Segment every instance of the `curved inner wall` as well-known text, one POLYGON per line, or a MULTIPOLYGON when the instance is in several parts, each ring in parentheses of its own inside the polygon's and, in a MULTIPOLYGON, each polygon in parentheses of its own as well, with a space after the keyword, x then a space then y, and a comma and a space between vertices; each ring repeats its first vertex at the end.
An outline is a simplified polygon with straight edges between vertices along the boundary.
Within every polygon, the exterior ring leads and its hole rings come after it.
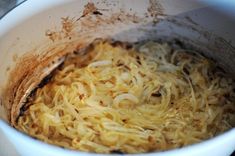
POLYGON ((231 20, 223 17, 225 16, 216 12, 217 15, 210 24, 207 19, 214 17, 215 11, 208 8, 204 8, 196 9, 178 14, 169 16, 165 15, 168 11, 163 8, 159 8, 165 5, 160 5, 156 8, 152 7, 153 11, 149 11, 151 7, 151 2, 143 1, 138 1, 137 5, 127 9, 123 0, 117 5, 97 3, 93 4, 86 3, 79 5, 75 2, 60 6, 35 15, 9 32, 0 40, 0 58, 2 59, 0 69, 3 76, 0 77, 1 95, 1 104, 0 109, 2 118, 9 121, 13 104, 19 102, 29 86, 37 86, 41 79, 38 79, 42 73, 44 67, 50 65, 56 56, 62 56, 75 50, 84 47, 96 38, 111 38, 122 41, 135 42, 145 40, 164 40, 170 42, 181 42, 187 48, 192 48, 217 61, 218 64, 234 76, 235 70, 233 62, 235 62, 234 39, 234 34, 225 32, 233 32, 234 21, 229 24, 222 27, 221 19, 231 20), (71 46, 64 46, 72 42, 71 46), (75 8, 79 6, 77 10, 75 8))

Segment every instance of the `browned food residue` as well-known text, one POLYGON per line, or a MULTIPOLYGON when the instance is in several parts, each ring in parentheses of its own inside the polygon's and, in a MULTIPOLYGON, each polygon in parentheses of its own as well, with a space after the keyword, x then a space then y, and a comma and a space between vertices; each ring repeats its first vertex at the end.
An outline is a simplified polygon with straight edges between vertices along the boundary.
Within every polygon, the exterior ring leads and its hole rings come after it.
POLYGON ((147 9, 149 15, 153 18, 153 22, 155 23, 158 22, 158 16, 167 16, 164 14, 164 10, 160 2, 157 1, 159 0, 149 0, 149 4, 150 4, 148 8, 147 9))
MULTIPOLYGON (((8 120, 10 121, 13 126, 14 126, 16 119, 19 115, 20 114, 20 110, 24 104, 25 101, 22 102, 24 95, 29 94, 29 88, 36 88, 40 83, 44 77, 45 74, 49 74, 50 73, 45 73, 45 69, 54 64, 55 59, 57 58, 59 59, 74 51, 80 51, 78 50, 82 48, 87 45, 82 43, 82 42, 83 41, 79 42, 72 42, 69 44, 65 46, 61 46, 61 48, 56 47, 50 47, 45 51, 42 52, 42 55, 38 55, 33 52, 29 52, 21 57, 18 58, 15 67, 10 71, 8 83, 4 88, 3 92, 1 96, 3 97, 2 102, 5 108, 8 120)), ((34 90, 30 90, 30 92, 32 91, 34 90)))
POLYGON ((84 6, 84 8, 82 14, 79 18, 71 17, 60 18, 62 19, 61 26, 62 24, 62 26, 60 30, 48 30, 46 31, 46 35, 52 42, 57 41, 66 38, 72 39, 74 36, 81 36, 80 33, 89 32, 93 31, 98 32, 105 30, 106 28, 123 24, 132 23, 136 24, 139 23, 145 19, 142 17, 137 16, 135 12, 131 13, 121 10, 111 13, 113 14, 108 14, 109 9, 97 8, 94 3, 90 2, 84 6))
POLYGON ((73 35, 73 31, 76 26, 76 22, 74 18, 64 17, 62 17, 61 20, 61 26, 62 26, 61 30, 57 31, 53 30, 47 30, 45 33, 46 36, 50 38, 49 39, 53 41, 60 40, 64 38, 69 38, 73 35))
POLYGON ((84 6, 83 15, 82 14, 83 17, 89 14, 90 13, 96 12, 98 9, 96 7, 94 3, 88 2, 90 3, 88 3, 84 6))

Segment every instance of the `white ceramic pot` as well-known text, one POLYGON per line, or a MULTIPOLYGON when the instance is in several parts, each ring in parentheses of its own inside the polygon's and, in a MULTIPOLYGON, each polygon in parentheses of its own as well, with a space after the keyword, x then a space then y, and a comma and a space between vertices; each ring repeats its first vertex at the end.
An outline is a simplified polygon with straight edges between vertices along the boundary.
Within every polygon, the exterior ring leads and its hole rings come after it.
MULTIPOLYGON (((16 130, 9 125, 11 115, 10 110, 12 107, 6 99, 9 99, 5 93, 10 80, 14 80, 18 82, 28 78, 27 70, 33 69, 30 58, 29 55, 35 60, 48 58, 53 55, 56 51, 65 48, 60 44, 70 42, 79 42, 79 45, 84 45, 96 38, 112 38, 124 41, 134 42, 148 39, 172 41, 173 40, 183 42, 186 46, 195 48, 203 52, 207 56, 215 60, 233 76, 235 76, 235 49, 234 51, 235 39, 234 28, 235 24, 234 20, 209 7, 204 4, 198 2, 186 0, 123 0, 117 1, 93 0, 92 2, 99 13, 94 13, 91 8, 87 9, 88 0, 79 1, 77 0, 52 0, 48 1, 32 0, 28 0, 17 7, 0 20, 0 118, 0 151, 1 155, 44 156, 60 156, 91 155, 93 154, 64 149, 38 141, 16 130), (68 23, 75 22, 75 27, 71 29, 63 25, 61 17, 65 18, 70 17, 68 23), (23 68, 22 72, 11 73, 19 68, 23 68), (26 62, 22 65, 22 59, 26 62)), ((204 155, 223 156, 230 155, 235 149, 235 128, 230 130, 214 138, 192 145, 178 149, 162 152, 141 154, 141 155, 178 156, 200 156, 204 155)), ((16 96, 12 95, 15 101, 16 96)))

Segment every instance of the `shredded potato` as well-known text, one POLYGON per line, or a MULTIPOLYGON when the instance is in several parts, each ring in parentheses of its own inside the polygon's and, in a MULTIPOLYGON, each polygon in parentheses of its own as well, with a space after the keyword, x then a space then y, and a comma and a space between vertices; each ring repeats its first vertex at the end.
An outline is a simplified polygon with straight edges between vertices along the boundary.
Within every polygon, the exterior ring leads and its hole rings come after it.
POLYGON ((149 42, 136 46, 136 48, 126 49, 121 46, 114 46, 108 42, 99 42, 94 44, 94 48, 90 51, 95 54, 87 66, 79 67, 72 63, 58 69, 50 82, 41 88, 37 89, 30 106, 18 120, 16 128, 32 136, 48 143, 72 149, 91 152, 104 153, 122 152, 123 153, 139 153, 172 149, 199 142, 206 139, 213 137, 235 126, 235 97, 233 80, 223 75, 220 71, 216 71, 214 64, 209 60, 198 54, 191 54, 184 50, 174 50, 169 45, 153 42, 149 42))

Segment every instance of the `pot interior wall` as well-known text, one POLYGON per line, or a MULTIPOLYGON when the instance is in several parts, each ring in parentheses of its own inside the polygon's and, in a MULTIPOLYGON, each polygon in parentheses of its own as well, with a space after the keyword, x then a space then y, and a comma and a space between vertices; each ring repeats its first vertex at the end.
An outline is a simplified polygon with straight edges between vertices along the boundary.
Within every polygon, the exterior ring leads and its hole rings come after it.
MULTIPOLYGON (((37 12, 31 16, 14 25, 15 27, 0 33, 0 74, 1 72, 0 81, 0 114, 1 118, 8 120, 11 108, 10 104, 5 98, 6 87, 9 83, 12 71, 23 65, 26 70, 29 65, 18 64, 22 58, 26 57, 29 53, 42 58, 42 54, 49 57, 51 52, 57 48, 63 43, 75 42, 87 44, 96 38, 111 38, 122 41, 134 42, 146 40, 158 40, 170 42, 180 42, 184 44, 185 48, 194 49, 217 61, 218 64, 235 78, 235 51, 234 47, 235 43, 235 35, 233 30, 235 23, 232 19, 210 8, 205 7, 201 4, 195 4, 195 8, 184 9, 180 8, 173 10, 168 6, 174 2, 168 1, 145 1, 139 0, 133 5, 131 0, 125 1, 120 1, 115 5, 111 2, 94 1, 96 10, 87 14, 84 8, 88 3, 85 1, 77 1, 71 0, 52 8, 44 9, 42 13, 37 12), (71 32, 66 36, 62 22, 67 17, 72 21, 75 26, 71 32), (46 34, 48 33, 59 32, 57 38, 53 40, 46 34), (158 7, 153 8, 153 12, 149 12, 151 6, 154 7, 157 2, 158 7)), ((187 5, 191 1, 177 0, 183 5, 187 5)), ((27 75, 27 69, 21 76, 27 75)), ((2 21, 1 27, 5 25, 2 21)), ((13 94, 13 90, 18 88, 11 88, 13 94)), ((16 77, 19 76, 12 74, 16 77)))

